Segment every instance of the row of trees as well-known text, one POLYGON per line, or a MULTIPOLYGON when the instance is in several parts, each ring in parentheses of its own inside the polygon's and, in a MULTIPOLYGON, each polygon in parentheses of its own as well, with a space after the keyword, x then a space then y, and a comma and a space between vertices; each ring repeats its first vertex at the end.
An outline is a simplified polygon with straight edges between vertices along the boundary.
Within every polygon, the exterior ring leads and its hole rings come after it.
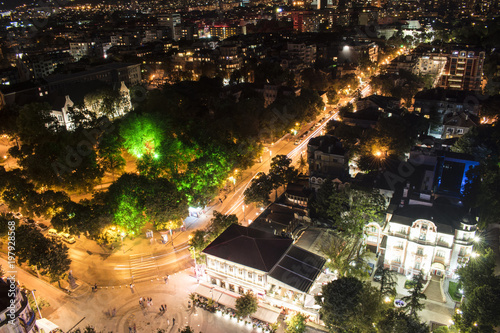
POLYGON ((244 191, 245 201, 246 204, 256 203, 257 205, 265 207, 270 203, 270 194, 273 190, 277 191, 277 189, 295 179, 298 175, 298 171, 292 165, 292 160, 285 155, 276 155, 271 161, 269 173, 259 172, 252 180, 249 187, 244 191))

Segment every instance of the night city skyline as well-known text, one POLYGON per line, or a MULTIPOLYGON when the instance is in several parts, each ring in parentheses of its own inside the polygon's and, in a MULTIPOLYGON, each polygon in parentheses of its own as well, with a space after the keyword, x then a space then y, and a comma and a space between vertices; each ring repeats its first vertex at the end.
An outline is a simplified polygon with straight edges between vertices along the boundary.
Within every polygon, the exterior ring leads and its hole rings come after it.
POLYGON ((500 33, 498 0, 269 0, 2 1, 0 9, 0 332, 204 333, 431 332, 494 333, 500 329, 500 33))

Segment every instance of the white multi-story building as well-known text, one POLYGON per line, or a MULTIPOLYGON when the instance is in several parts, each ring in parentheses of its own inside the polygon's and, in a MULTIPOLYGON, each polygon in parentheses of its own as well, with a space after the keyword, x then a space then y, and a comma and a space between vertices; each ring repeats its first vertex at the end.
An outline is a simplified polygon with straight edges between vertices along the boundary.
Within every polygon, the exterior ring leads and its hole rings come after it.
MULTIPOLYGON (((211 298, 214 290, 222 294, 218 297, 228 306, 234 306, 234 301, 239 295, 250 291, 257 295, 261 303, 273 306, 289 308, 295 311, 303 312, 318 320, 319 318, 317 311, 305 308, 306 302, 314 297, 309 294, 326 261, 326 259, 294 245, 292 239, 277 236, 272 233, 233 224, 203 250, 202 252, 206 257, 206 281, 212 289, 210 296, 211 298)), ((198 293, 202 295, 206 287, 200 286, 198 293)), ((218 300, 214 296, 214 301, 218 300)))
POLYGON ((466 263, 472 254, 476 230, 476 221, 468 214, 461 214, 460 208, 455 206, 436 203, 427 205, 422 203, 397 208, 393 213, 387 213, 387 223, 383 226, 373 222, 366 227, 367 245, 376 246, 378 253, 384 254, 384 267, 388 268, 402 274, 409 275, 417 274, 421 271, 427 275, 431 274, 440 276, 453 277, 459 265, 466 263))
POLYGON ((426 75, 438 75, 443 71, 447 61, 447 56, 440 54, 425 54, 418 58, 416 65, 414 69, 415 74, 426 75))

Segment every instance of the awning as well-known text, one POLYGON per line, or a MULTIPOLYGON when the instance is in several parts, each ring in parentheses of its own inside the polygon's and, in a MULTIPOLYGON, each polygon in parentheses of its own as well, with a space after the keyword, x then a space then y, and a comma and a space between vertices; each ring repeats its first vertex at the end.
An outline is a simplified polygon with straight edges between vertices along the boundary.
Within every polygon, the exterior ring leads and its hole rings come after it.
POLYGON ((196 287, 195 293, 204 297, 208 299, 212 299, 216 302, 223 305, 234 309, 236 300, 236 298, 234 297, 224 293, 218 290, 213 287, 211 288, 200 284, 197 288, 196 287))
POLYGON ((232 308, 234 309, 236 304, 236 298, 233 297, 223 293, 219 293, 219 292, 217 293, 221 295, 216 299, 215 299, 217 303, 221 304, 227 307, 232 308))
POLYGON ((40 319, 38 319, 36 320, 36 324, 39 329, 41 333, 49 333, 59 328, 59 326, 48 320, 44 318, 40 319))
POLYGON ((269 323, 275 323, 278 319, 280 313, 262 307, 258 307, 257 311, 253 314, 249 316, 269 323))

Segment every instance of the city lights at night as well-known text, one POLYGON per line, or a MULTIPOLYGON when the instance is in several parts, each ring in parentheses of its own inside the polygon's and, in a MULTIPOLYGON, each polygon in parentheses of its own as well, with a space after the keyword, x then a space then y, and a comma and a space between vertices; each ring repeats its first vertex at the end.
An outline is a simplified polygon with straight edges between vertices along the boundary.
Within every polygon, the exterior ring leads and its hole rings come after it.
POLYGON ((0 9, 0 332, 136 333, 147 332, 220 333, 409 332, 497 332, 500 327, 500 224, 500 47, 499 2, 487 0, 389 0, 197 1, 119 0, 3 0, 0 9))

